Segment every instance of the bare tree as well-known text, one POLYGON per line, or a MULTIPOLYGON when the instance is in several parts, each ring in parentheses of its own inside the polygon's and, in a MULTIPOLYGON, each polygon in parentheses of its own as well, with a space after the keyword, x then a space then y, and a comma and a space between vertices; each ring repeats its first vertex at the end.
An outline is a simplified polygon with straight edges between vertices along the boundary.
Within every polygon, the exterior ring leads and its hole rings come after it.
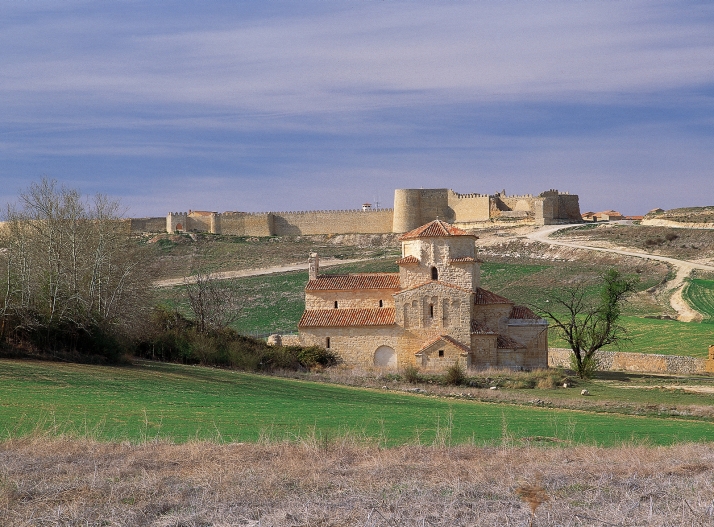
POLYGON ((45 331, 48 338, 56 331, 91 332, 101 328, 108 331, 124 330, 134 326, 130 321, 136 318, 147 305, 151 279, 142 251, 131 239, 128 227, 121 217, 119 203, 101 195, 86 200, 77 190, 58 187, 56 181, 44 178, 20 195, 18 205, 7 207, 5 226, 0 233, 0 244, 3 248, 0 259, 3 281, 0 306, 2 337, 9 330, 31 332, 45 331))
POLYGON ((184 278, 186 296, 195 319, 197 330, 201 333, 205 333, 211 330, 219 330, 228 326, 236 320, 241 310, 240 296, 235 287, 219 278, 205 269, 206 252, 199 252, 194 258, 194 272, 189 276, 184 278))
POLYGON ((626 330, 619 322, 622 304, 626 297, 636 291, 637 277, 631 278, 624 277, 615 269, 610 269, 602 275, 599 294, 596 302, 587 291, 589 284, 579 283, 572 287, 565 287, 550 297, 549 306, 539 308, 552 322, 568 343, 573 352, 573 367, 581 378, 590 376, 597 367, 597 362, 594 356, 596 351, 607 345, 620 343, 627 339, 626 330))

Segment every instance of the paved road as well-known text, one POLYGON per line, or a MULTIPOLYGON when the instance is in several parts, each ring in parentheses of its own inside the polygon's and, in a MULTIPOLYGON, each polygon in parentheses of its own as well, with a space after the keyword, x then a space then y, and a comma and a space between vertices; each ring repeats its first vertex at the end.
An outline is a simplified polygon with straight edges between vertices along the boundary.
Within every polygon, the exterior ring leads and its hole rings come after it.
MULTIPOLYGON (((295 264, 280 266, 232 271, 214 273, 212 277, 220 280, 263 275, 303 270, 308 270, 308 263, 295 264)), ((186 282, 191 283, 195 282, 195 278, 187 277, 186 279, 182 278, 161 280, 154 282, 154 286, 158 288, 172 287, 185 284, 186 282)), ((373 259, 320 259, 320 268, 366 261, 373 259)))
POLYGON ((596 251, 613 253, 621 255, 641 258, 664 262, 673 266, 676 270, 676 277, 667 283, 667 289, 674 291, 669 301, 678 314, 678 320, 687 321, 701 320, 701 314, 691 308, 687 302, 682 298, 682 292, 685 279, 696 269, 714 271, 714 266, 668 257, 636 251, 611 248, 597 247, 571 242, 552 239, 548 237, 556 231, 573 227, 579 224, 545 226, 525 236, 529 239, 552 245, 596 251))

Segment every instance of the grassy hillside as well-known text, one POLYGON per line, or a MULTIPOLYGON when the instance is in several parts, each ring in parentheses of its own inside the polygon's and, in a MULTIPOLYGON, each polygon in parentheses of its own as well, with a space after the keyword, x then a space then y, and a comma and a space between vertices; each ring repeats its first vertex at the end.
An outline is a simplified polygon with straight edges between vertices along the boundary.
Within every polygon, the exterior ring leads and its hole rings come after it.
MULTIPOLYGON (((260 376, 207 368, 155 363, 144 363, 126 368, 1 360, 0 365, 0 438, 10 438, 33 434, 66 435, 116 441, 123 440, 140 441, 162 438, 180 442, 196 439, 211 439, 219 441, 300 440, 315 436, 323 438, 350 436, 362 441, 384 445, 465 443, 488 444, 534 437, 544 437, 579 443, 613 445, 629 441, 646 441, 656 444, 708 440, 714 435, 714 424, 700 421, 615 415, 436 398, 260 376)), ((710 397, 700 396, 702 403, 710 397)))
MULTIPOLYGON (((714 322, 714 280, 696 279, 692 279, 687 284, 683 292, 683 296, 688 303, 696 310, 704 315, 706 322, 714 322)), ((710 328, 712 335, 712 341, 714 341, 714 328, 710 328)))
MULTIPOLYGON (((245 300, 244 307, 233 327, 244 334, 265 334, 273 332, 289 333, 297 331, 297 324, 304 308, 304 287, 308 279, 307 272, 291 272, 238 279, 231 282, 241 291, 245 300)), ((680 354, 705 357, 712 337, 711 325, 647 319, 641 315, 661 313, 658 305, 645 293, 640 293, 625 305, 623 321, 633 339, 622 350, 647 353, 680 354)), ((601 268, 581 264, 509 263, 491 262, 482 264, 482 285, 519 303, 527 305, 540 304, 547 298, 548 292, 556 289, 558 283, 584 276, 595 278, 601 268)), ((399 270, 391 258, 368 261, 328 268, 327 273, 368 272, 394 272, 399 270)), ((179 306, 181 310, 187 313, 187 305, 181 299, 181 287, 162 291, 163 301, 179 306)), ((659 282, 663 277, 656 275, 642 276, 638 289, 643 290, 659 282)), ((564 342, 551 332, 551 346, 564 347, 564 342)), ((590 287, 590 295, 597 295, 597 288, 590 287)), ((708 281, 694 281, 699 284, 708 281)))

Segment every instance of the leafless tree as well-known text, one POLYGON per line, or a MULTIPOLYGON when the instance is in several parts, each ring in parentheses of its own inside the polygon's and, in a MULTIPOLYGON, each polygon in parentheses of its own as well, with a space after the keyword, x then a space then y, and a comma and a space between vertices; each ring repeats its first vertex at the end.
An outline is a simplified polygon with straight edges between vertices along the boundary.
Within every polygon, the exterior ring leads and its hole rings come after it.
POLYGON ((93 328, 115 329, 132 327, 131 319, 139 316, 148 303, 147 296, 151 290, 147 262, 138 246, 131 239, 127 223, 122 220, 119 203, 101 195, 87 200, 76 190, 58 186, 56 181, 44 178, 21 194, 17 205, 8 207, 4 227, 0 233, 0 266, 3 278, 0 307, 2 337, 10 329, 24 331, 52 330, 58 328, 70 328, 77 331, 88 331, 93 328))
POLYGON ((233 285, 220 279, 205 269, 206 252, 199 252, 194 258, 194 270, 192 274, 184 278, 185 292, 199 332, 205 333, 211 330, 217 330, 225 328, 236 320, 241 310, 241 304, 239 292, 233 285))

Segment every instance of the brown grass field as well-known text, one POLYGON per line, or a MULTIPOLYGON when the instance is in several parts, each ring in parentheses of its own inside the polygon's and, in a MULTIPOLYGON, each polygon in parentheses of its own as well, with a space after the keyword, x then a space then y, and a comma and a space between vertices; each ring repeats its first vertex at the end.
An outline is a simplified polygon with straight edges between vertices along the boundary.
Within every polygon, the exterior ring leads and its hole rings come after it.
POLYGON ((469 446, 447 448, 408 446, 391 449, 357 446, 348 442, 307 441, 300 444, 218 444, 203 442, 178 445, 159 442, 139 444, 97 442, 36 437, 0 443, 0 525, 7 526, 305 526, 473 526, 477 525, 548 526, 628 526, 714 525, 714 445, 684 444, 671 447, 635 446, 605 449, 594 447, 559 448, 500 446, 485 448, 469 446))

